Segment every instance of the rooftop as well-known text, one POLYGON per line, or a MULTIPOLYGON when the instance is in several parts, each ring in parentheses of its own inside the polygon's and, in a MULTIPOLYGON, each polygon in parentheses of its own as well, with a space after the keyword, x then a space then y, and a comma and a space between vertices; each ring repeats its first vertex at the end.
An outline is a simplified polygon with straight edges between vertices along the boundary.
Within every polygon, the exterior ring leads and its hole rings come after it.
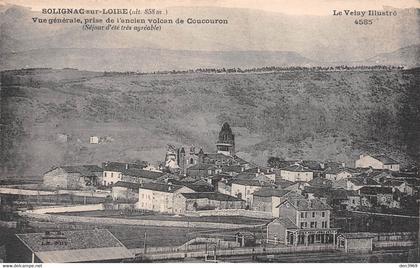
POLYGON ((278 223, 282 225, 287 229, 300 229, 288 218, 278 218, 274 219, 271 223, 278 223))
POLYGON ((145 189, 155 191, 172 193, 186 186, 181 185, 177 185, 158 183, 144 183, 138 188, 143 189, 145 189))
POLYGON ((232 183, 233 184, 249 186, 263 186, 268 185, 267 183, 254 179, 250 180, 240 179, 236 179, 238 180, 233 180, 232 183))
POLYGON ((393 194, 393 189, 390 187, 370 187, 366 186, 359 189, 360 194, 370 195, 385 194, 393 194))
POLYGON ((382 155, 372 155, 372 157, 380 161, 384 164, 386 165, 399 164, 397 161, 385 155, 381 154, 382 155))
POLYGON ((280 169, 283 170, 293 172, 312 172, 311 170, 299 164, 294 164, 292 165, 291 165, 287 167, 280 169))
POLYGON ((114 187, 122 187, 132 189, 139 189, 141 185, 142 184, 130 182, 124 181, 120 181, 116 182, 113 186, 114 187))
POLYGON ((199 193, 182 193, 183 196, 188 199, 205 199, 221 201, 243 201, 243 200, 236 197, 224 194, 217 192, 201 192, 199 193))
POLYGON ((112 233, 105 229, 96 229, 92 230, 64 231, 39 233, 16 234, 17 237, 43 262, 61 263, 70 262, 90 262, 107 260, 133 258, 134 257, 127 249, 112 233))
POLYGON ((95 173, 99 172, 98 173, 103 171, 102 168, 96 165, 78 165, 74 166, 60 166, 65 172, 70 173, 79 173, 84 176, 95 176, 94 172, 95 173))
POLYGON ((282 197, 291 192, 290 190, 285 190, 275 189, 264 187, 253 193, 253 196, 268 197, 276 196, 277 197, 282 197))
POLYGON ((327 210, 331 210, 331 207, 328 205, 319 200, 320 199, 314 198, 316 199, 309 199, 311 200, 303 199, 290 199, 286 200, 279 205, 278 207, 285 205, 288 203, 294 207, 299 211, 310 211, 327 210))

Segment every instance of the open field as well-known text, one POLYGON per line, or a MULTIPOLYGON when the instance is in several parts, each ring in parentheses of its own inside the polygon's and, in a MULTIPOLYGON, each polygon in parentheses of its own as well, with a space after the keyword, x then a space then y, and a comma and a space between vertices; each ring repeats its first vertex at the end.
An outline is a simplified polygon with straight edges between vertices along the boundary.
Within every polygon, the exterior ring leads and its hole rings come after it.
POLYGON ((181 216, 161 215, 157 214, 153 215, 148 215, 151 213, 135 213, 131 214, 120 211, 108 211, 95 211, 77 212, 57 213, 55 214, 62 215, 78 216, 99 217, 115 218, 136 219, 152 220, 163 221, 173 221, 196 222, 218 222, 222 223, 245 224, 253 225, 264 224, 270 221, 269 220, 253 218, 234 216, 219 216, 191 217, 181 216))

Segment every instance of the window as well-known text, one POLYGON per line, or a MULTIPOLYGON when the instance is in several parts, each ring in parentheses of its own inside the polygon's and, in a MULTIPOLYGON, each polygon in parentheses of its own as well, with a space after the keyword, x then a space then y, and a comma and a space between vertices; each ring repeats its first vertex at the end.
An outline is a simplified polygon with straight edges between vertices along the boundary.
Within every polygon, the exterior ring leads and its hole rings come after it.
POLYGON ((316 212, 312 212, 312 218, 315 218, 316 212))
POLYGON ((190 160, 190 163, 191 165, 194 164, 194 161, 192 157, 190 160))
POLYGON ((327 221, 323 221, 322 224, 322 228, 328 228, 328 222, 327 221))
POLYGON ((111 178, 113 178, 113 172, 111 172, 111 178))
POLYGON ((299 217, 304 218, 305 218, 305 213, 303 212, 301 212, 301 216, 299 217))
POLYGON ((352 203, 355 204, 355 199, 352 199, 352 203))
POLYGON ((310 228, 317 228, 317 222, 311 222, 310 224, 310 228))
POLYGON ((107 172, 104 172, 104 176, 107 177, 107 172))
POLYGON ((322 212, 322 217, 325 217, 325 212, 322 212))

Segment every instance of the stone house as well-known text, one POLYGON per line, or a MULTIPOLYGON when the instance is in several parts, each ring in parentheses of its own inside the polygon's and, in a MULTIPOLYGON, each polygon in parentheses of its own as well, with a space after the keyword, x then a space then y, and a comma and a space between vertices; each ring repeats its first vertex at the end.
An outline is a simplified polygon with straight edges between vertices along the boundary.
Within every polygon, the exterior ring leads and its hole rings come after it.
POLYGON ((246 202, 247 207, 252 207, 253 193, 258 190, 265 186, 271 185, 267 183, 262 181, 257 180, 253 179, 255 180, 233 180, 231 186, 231 195, 243 200, 247 201, 246 202))
POLYGON ((313 171, 299 164, 293 164, 293 165, 283 168, 280 169, 280 177, 283 179, 295 182, 296 181, 303 181, 307 182, 313 179, 313 171))
POLYGON ((267 225, 267 242, 276 244, 281 243, 281 244, 297 246, 300 245, 323 244, 330 244, 334 245, 335 237, 337 229, 330 227, 330 215, 331 207, 325 204, 318 199, 313 199, 309 200, 303 199, 287 199, 278 206, 280 218, 275 219, 267 225))
POLYGON ((93 165, 80 165, 78 166, 64 166, 56 167, 46 172, 43 176, 43 187, 50 189, 71 189, 73 190, 90 189, 102 184, 102 170, 99 166, 93 165))
POLYGON ((297 199, 298 198, 305 198, 298 193, 288 190, 282 190, 265 187, 258 190, 253 193, 253 197, 252 210, 270 212, 273 218, 275 217, 279 217, 279 211, 277 206, 284 201, 289 198, 297 199))
POLYGON ((134 203, 139 201, 139 189, 141 185, 141 184, 123 181, 118 181, 112 186, 112 190, 111 195, 113 200, 116 201, 121 201, 130 203, 134 203))
POLYGON ((399 171, 400 169, 400 163, 395 160, 385 155, 360 155, 359 160, 358 158, 355 162, 355 167, 358 168, 367 168, 380 169, 384 169, 394 171, 399 171))
POLYGON ((184 214, 189 211, 209 210, 228 209, 243 209, 245 206, 245 202, 241 199, 228 195, 215 192, 203 192, 199 193, 182 193, 175 196, 174 207, 174 213, 180 214, 184 214))
POLYGON ((139 201, 136 206, 140 209, 154 211, 162 213, 167 213, 172 214, 179 212, 175 210, 174 201, 176 196, 182 193, 191 193, 195 191, 185 186, 179 185, 173 185, 170 183, 166 184, 160 183, 142 183, 139 188, 139 201))

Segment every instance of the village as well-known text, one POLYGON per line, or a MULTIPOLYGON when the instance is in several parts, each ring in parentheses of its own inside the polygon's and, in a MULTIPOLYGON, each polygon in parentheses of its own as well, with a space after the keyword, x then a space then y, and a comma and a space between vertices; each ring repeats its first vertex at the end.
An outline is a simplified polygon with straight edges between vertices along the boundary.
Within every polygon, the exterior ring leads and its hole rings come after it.
MULTIPOLYGON (((321 259, 342 261, 357 256, 364 261, 411 260, 417 255, 418 207, 417 203, 420 186, 419 170, 415 167, 403 167, 400 162, 385 154, 362 154, 351 167, 341 162, 306 160, 285 160, 275 157, 269 159, 266 166, 261 166, 237 157, 235 149, 235 136, 229 124, 223 123, 213 152, 204 152, 202 148, 194 146, 175 147, 169 144, 163 163, 157 167, 142 161, 134 163, 105 161, 100 165, 69 165, 54 167, 44 173, 41 184, 24 184, 0 185, 0 197, 2 213, 1 228, 15 229, 13 245, 0 245, 0 258, 10 262, 62 262, 117 261, 130 262, 187 259, 199 260, 229 261, 240 256, 241 260, 264 261, 317 261, 321 259)), ((90 143, 99 143, 102 138, 90 137, 90 143)))

